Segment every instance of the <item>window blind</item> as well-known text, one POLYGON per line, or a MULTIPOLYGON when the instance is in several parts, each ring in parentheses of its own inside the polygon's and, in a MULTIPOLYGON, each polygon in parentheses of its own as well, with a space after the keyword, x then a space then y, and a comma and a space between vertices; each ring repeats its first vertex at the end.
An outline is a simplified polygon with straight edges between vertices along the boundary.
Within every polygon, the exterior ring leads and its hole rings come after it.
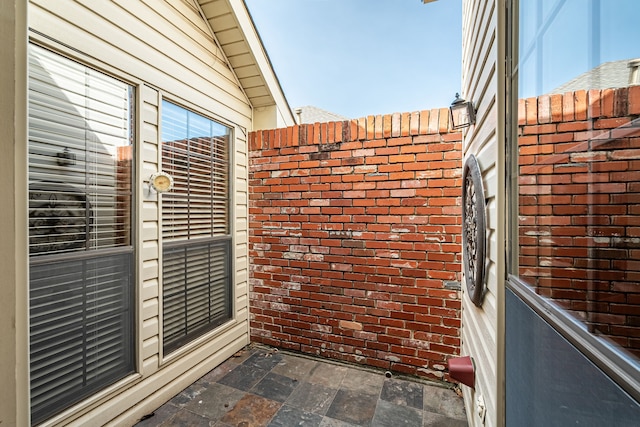
POLYGON ((128 85, 32 44, 29 49, 29 215, 30 285, 30 362, 32 423, 38 423, 85 398, 133 371, 133 250, 131 244, 132 178, 132 112, 133 89, 128 85))
POLYGON ((129 373, 133 368, 133 341, 131 308, 132 258, 130 249, 124 253, 96 256, 90 253, 75 256, 66 261, 50 262, 32 262, 30 269, 30 361, 32 419, 34 423, 41 421, 129 373))
POLYGON ((227 321, 231 315, 231 310, 229 286, 230 280, 230 239, 224 239, 219 241, 199 243, 179 243, 170 245, 163 251, 163 302, 164 306, 163 317, 164 345, 165 351, 172 351, 191 339, 227 321))
POLYGON ((30 200, 30 251, 31 255, 130 245, 131 236, 129 228, 122 225, 130 223, 131 175, 131 100, 134 92, 130 86, 44 49, 32 45, 29 63, 29 163, 30 200))
POLYGON ((168 352, 223 323, 232 317, 230 300, 231 290, 230 263, 231 239, 229 232, 229 128, 164 100, 162 104, 162 169, 173 177, 174 186, 171 191, 162 195, 163 273, 163 348, 168 352))
POLYGON ((163 170, 174 178, 174 187, 172 191, 163 195, 163 240, 170 241, 226 235, 229 233, 229 185, 228 181, 229 169, 228 144, 230 129, 213 121, 165 101, 163 105, 162 124, 163 141, 162 162, 163 170))

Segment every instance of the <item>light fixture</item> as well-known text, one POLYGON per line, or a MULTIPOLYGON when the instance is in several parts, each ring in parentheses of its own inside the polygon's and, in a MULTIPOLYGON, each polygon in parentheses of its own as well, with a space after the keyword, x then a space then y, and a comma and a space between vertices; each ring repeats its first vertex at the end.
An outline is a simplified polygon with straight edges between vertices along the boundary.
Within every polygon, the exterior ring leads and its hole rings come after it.
POLYGON ((72 166, 76 164, 76 155, 70 151, 68 147, 65 147, 63 151, 59 152, 56 154, 57 160, 58 165, 63 166, 72 166))
POLYGON ((467 101, 460 97, 460 95, 456 92, 456 97, 449 108, 451 124, 451 129, 458 129, 468 127, 473 124, 475 124, 475 109, 471 101, 467 101))

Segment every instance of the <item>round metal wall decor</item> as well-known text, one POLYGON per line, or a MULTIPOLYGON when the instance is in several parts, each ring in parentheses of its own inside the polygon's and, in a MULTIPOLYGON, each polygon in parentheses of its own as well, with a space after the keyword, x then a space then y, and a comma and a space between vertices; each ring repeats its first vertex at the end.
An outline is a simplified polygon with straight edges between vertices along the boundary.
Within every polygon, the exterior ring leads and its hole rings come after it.
POLYGON ((472 302, 477 306, 481 306, 485 291, 485 261, 486 239, 486 212, 484 191, 481 172, 475 155, 470 155, 465 162, 463 170, 462 211, 463 226, 462 230, 463 264, 468 294, 472 302))

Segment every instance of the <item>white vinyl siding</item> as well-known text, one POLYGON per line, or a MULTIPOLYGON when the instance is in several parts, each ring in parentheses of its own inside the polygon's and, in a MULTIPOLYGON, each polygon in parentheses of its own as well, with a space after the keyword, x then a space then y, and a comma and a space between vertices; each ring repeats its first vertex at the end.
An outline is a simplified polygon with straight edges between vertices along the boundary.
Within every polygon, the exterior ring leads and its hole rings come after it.
POLYGON ((476 381, 475 390, 463 386, 466 408, 470 426, 500 426, 503 422, 503 409, 501 381, 503 369, 502 349, 504 344, 503 302, 504 270, 504 189, 504 163, 504 112, 503 106, 504 67, 498 59, 504 50, 504 35, 498 36, 499 21, 503 20, 499 1, 463 0, 463 57, 462 76, 463 98, 473 101, 478 112, 476 122, 464 135, 463 149, 465 158, 471 154, 476 156, 482 173, 487 209, 487 261, 486 276, 487 290, 481 307, 476 307, 467 296, 463 294, 462 343, 462 354, 473 356, 476 368, 476 381), (480 395, 484 401, 487 409, 485 423, 477 415, 476 401, 480 395))
POLYGON ((29 24, 33 31, 29 34, 35 42, 55 49, 136 85, 137 102, 136 133, 140 142, 134 154, 136 173, 134 192, 138 196, 133 225, 139 255, 135 263, 138 321, 135 329, 138 376, 127 378, 98 396, 92 397, 42 425, 66 424, 77 425, 132 425, 138 417, 153 411, 162 403, 233 354, 249 342, 247 218, 247 132, 251 129, 252 109, 200 12, 198 4, 192 0, 162 1, 120 0, 109 2, 82 0, 49 1, 34 0, 29 3, 29 24), (148 176, 162 169, 160 154, 161 98, 169 98, 206 116, 233 124, 232 138, 229 142, 230 223, 229 233, 233 238, 229 260, 233 299, 229 302, 232 312, 232 321, 167 356, 162 350, 162 287, 163 249, 162 197, 148 188, 148 176))
POLYGON ((107 64, 121 69, 124 73, 139 76, 148 84, 195 105, 208 106, 210 111, 225 111, 224 118, 237 123, 247 123, 251 117, 251 108, 223 55, 203 23, 202 18, 192 1, 180 0, 172 2, 158 1, 122 0, 96 3, 90 0, 68 0, 64 1, 30 0, 30 27, 44 32, 50 37, 91 55, 107 64), (67 17, 64 25, 60 25, 60 17, 67 17))

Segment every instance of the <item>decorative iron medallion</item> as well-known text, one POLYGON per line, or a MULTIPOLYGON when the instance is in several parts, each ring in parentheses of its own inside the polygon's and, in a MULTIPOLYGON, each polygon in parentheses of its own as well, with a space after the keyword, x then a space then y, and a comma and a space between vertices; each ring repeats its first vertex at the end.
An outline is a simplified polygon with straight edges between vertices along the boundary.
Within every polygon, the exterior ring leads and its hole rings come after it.
POLYGON ((462 230, 463 264, 468 294, 472 302, 477 306, 481 306, 485 291, 485 260, 486 238, 486 212, 484 191, 481 172, 475 155, 470 155, 465 162, 463 170, 462 211, 463 226, 462 230))

